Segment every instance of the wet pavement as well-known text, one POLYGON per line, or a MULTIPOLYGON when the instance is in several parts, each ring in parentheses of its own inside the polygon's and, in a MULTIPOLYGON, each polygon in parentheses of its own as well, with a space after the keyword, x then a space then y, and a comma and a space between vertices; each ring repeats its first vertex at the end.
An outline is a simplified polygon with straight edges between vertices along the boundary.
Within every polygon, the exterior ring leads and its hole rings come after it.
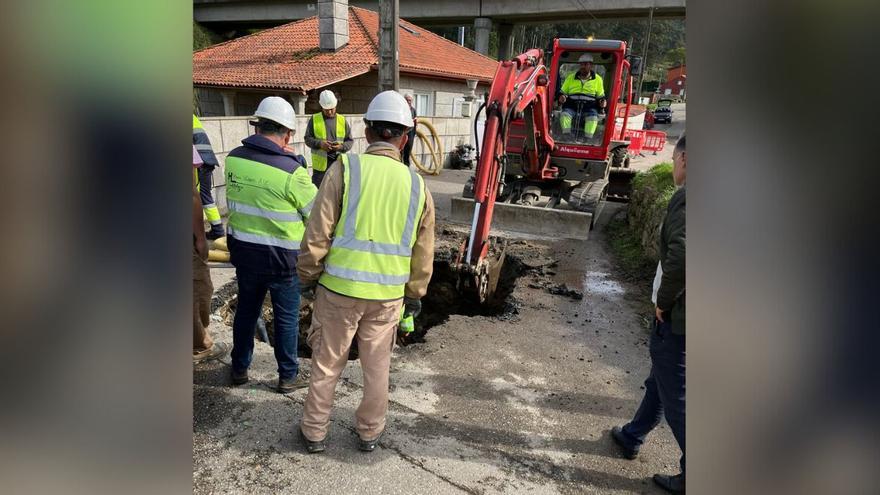
MULTIPOLYGON (((361 393, 362 379, 358 362, 349 362, 339 386, 326 454, 308 456, 296 431, 306 390, 282 396, 271 389, 277 377, 271 347, 258 342, 249 385, 228 388, 228 359, 194 366, 193 480, 195 493, 226 492, 270 493, 291 492, 328 493, 661 493, 649 480, 653 473, 676 473, 680 453, 665 422, 653 433, 636 461, 621 459, 607 433, 613 425, 623 425, 637 409, 649 367, 645 284, 634 285, 620 279, 606 247, 602 227, 623 205, 609 204, 589 241, 513 242, 510 253, 530 267, 517 281, 510 295, 516 314, 498 317, 450 315, 447 321, 430 329, 424 343, 396 348, 392 363, 392 388, 387 430, 376 453, 357 452, 353 418, 361 393), (563 285, 582 294, 582 298, 551 294, 549 287, 563 285)), ((448 195, 458 194, 469 171, 445 173, 427 181, 438 205, 438 220, 448 214, 448 195)), ((230 329, 217 319, 210 328, 218 340, 231 341, 230 329)), ((215 270, 215 287, 231 279, 230 270, 215 270)))

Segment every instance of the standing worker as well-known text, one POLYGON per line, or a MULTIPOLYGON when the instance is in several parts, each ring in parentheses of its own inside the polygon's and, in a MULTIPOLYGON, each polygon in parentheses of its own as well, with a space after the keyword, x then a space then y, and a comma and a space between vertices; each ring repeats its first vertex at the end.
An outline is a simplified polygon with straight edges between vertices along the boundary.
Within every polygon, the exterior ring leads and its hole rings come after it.
POLYGON ((434 237, 434 204, 422 178, 400 162, 400 152, 407 142, 406 132, 413 125, 410 109, 403 97, 395 91, 384 91, 372 100, 364 117, 366 138, 369 146, 364 154, 345 154, 331 167, 321 188, 302 245, 297 267, 305 298, 314 291, 312 374, 300 429, 309 453, 323 452, 337 380, 346 364, 352 339, 356 337, 364 378, 363 398, 356 412, 356 427, 360 440, 360 449, 367 452, 374 450, 385 427, 387 409, 391 352, 402 310, 405 321, 419 313, 433 269, 434 237))
POLYGON ((569 74, 563 82, 558 100, 562 108, 560 123, 565 140, 570 140, 573 121, 583 120, 584 138, 591 139, 594 135, 598 126, 598 114, 600 109, 604 109, 607 104, 605 96, 603 79, 593 69, 593 56, 589 54, 582 54, 578 60, 580 66, 579 70, 569 74))
POLYGON ((633 419, 622 427, 614 427, 610 433, 626 458, 634 459, 649 432, 657 426, 664 415, 682 452, 680 461, 681 473, 674 476, 655 474, 653 479, 659 486, 672 493, 685 493, 685 323, 686 277, 685 268, 686 222, 686 150, 685 135, 681 136, 674 149, 673 156, 673 181, 679 188, 670 199, 666 216, 661 227, 660 240, 660 260, 655 279, 652 300, 655 305, 655 315, 650 342, 651 372, 645 383, 645 395, 633 419))
POLYGON ((311 149, 312 169, 312 181, 316 187, 320 187, 328 166, 337 160, 338 154, 347 152, 352 148, 353 142, 350 127, 343 116, 336 112, 337 100, 333 92, 329 90, 325 90, 320 93, 319 101, 322 111, 313 115, 307 126, 304 138, 305 144, 311 149))
POLYGON ((203 163, 198 169, 198 175, 200 187, 200 197, 205 217, 211 225, 211 229, 206 235, 207 239, 214 240, 224 236, 224 230, 220 214, 212 196, 213 178, 213 172, 218 163, 207 134, 197 116, 193 113, 193 144, 200 156, 203 163))
POLYGON ((203 160, 193 145, 193 163, 192 216, 194 249, 193 256, 193 359, 196 363, 224 356, 229 350, 225 343, 214 343, 206 327, 210 324, 210 305, 213 292, 213 287, 208 266, 206 261, 208 257, 208 247, 204 228, 203 213, 200 196, 197 169, 203 165, 203 160))
POLYGON ((279 373, 277 392, 284 393, 307 386, 306 380, 298 379, 299 288, 296 273, 296 262, 298 251, 317 190, 309 179, 304 158, 291 152, 286 148, 296 129, 296 117, 293 107, 283 98, 273 96, 262 99, 255 113, 256 134, 246 137, 240 146, 231 151, 226 159, 227 199, 230 212, 228 245, 238 284, 238 303, 233 324, 233 341, 231 379, 234 386, 248 383, 247 371, 252 359, 254 343, 254 329, 261 312, 266 293, 270 292, 274 314, 274 351, 279 373))
POLYGON ((413 121, 413 125, 407 135, 407 142, 403 150, 403 163, 411 167, 410 161, 412 149, 416 138, 416 128, 418 124, 417 113, 415 108, 413 105, 413 98, 411 94, 406 94, 405 99, 410 108, 413 121))

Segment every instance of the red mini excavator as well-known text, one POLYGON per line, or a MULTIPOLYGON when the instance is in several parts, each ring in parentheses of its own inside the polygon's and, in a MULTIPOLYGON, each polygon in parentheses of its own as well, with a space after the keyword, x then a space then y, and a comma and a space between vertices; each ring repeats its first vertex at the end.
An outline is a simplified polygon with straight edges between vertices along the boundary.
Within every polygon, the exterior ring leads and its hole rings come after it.
POLYGON ((494 293, 504 256, 504 245, 491 246, 489 234, 496 206, 518 208, 525 207, 557 210, 567 206, 567 211, 584 219, 586 232, 592 227, 607 198, 627 199, 632 173, 625 162, 628 142, 624 138, 632 97, 632 77, 640 72, 641 58, 627 55, 624 41, 585 39, 555 39, 549 52, 532 49, 512 59, 500 62, 489 92, 475 116, 475 132, 480 113, 485 111, 485 124, 474 176, 464 189, 463 198, 454 198, 453 206, 465 204, 466 214, 472 211, 470 236, 460 248, 456 267, 459 273, 459 288, 484 304, 494 293), (592 70, 577 77, 601 77, 604 88, 604 97, 597 98, 585 95, 571 95, 561 99, 563 82, 568 75, 582 69, 581 58, 586 52, 592 56, 592 70), (587 120, 599 121, 591 134, 587 120))

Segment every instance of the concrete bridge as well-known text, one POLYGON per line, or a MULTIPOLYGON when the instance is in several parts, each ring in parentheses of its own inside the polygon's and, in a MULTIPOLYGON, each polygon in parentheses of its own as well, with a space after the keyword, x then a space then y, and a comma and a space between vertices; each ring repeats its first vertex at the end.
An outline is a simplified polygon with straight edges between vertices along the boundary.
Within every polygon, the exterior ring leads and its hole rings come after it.
MULTIPOLYGON (((655 18, 673 18, 685 16, 685 0, 552 0, 530 1, 480 0, 399 0, 399 14, 401 18, 421 25, 462 25, 474 23, 476 33, 476 50, 486 54, 488 47, 488 37, 494 23, 498 31, 500 46, 507 47, 513 24, 582 21, 606 18, 642 18, 651 15, 655 18)), ((253 27, 271 26, 318 15, 318 0, 193 0, 194 18, 198 22, 218 28, 245 25, 253 27)), ((379 1, 350 0, 348 5, 379 11, 379 1)))

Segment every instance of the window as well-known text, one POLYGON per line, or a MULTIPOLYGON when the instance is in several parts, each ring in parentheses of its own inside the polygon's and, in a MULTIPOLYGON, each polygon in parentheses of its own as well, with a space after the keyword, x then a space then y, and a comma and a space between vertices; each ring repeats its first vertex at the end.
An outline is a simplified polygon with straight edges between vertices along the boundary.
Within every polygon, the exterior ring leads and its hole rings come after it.
POLYGON ((428 93, 422 93, 414 92, 413 95, 414 103, 416 110, 418 116, 433 116, 434 113, 432 103, 432 95, 428 93))
POLYGON ((462 108, 465 101, 464 97, 457 97, 453 99, 453 104, 452 117, 462 117, 462 108))
POLYGON ((682 85, 682 81, 680 79, 678 82, 677 80, 677 85, 680 86, 682 85))

